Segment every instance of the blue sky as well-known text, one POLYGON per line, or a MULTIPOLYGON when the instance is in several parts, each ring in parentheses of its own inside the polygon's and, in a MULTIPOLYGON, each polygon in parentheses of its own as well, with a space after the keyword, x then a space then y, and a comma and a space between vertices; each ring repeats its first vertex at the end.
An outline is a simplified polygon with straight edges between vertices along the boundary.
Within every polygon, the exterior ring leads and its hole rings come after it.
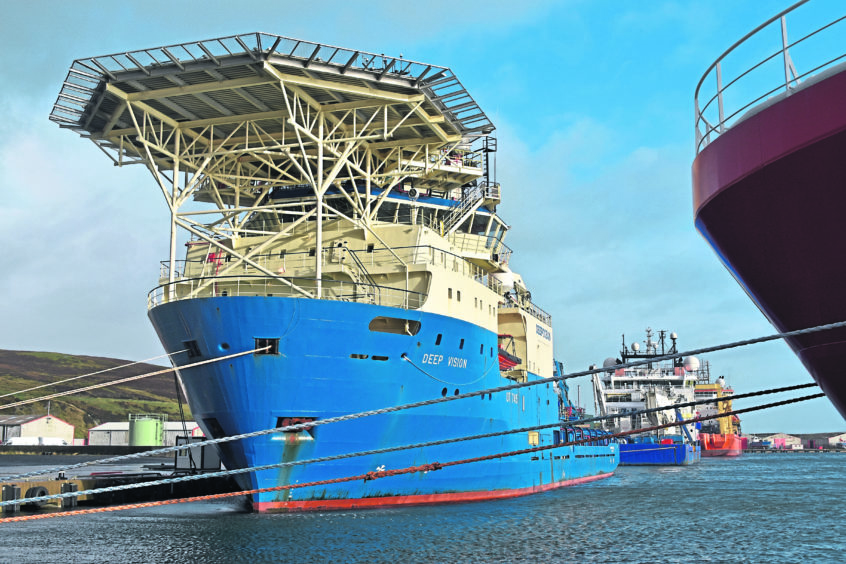
MULTIPOLYGON (((554 317, 556 355, 572 372, 617 355, 623 332, 628 342, 643 340, 646 326, 678 332, 682 351, 773 333, 772 329, 693 227, 690 166, 694 157, 693 90, 707 67, 737 39, 791 3, 784 1, 617 1, 503 2, 383 2, 187 1, 65 2, 5 2, 0 34, 0 231, 6 258, 0 277, 3 298, 0 348, 53 351, 141 360, 162 353, 146 315, 146 293, 156 285, 159 261, 167 257, 167 209, 148 172, 138 167, 117 168, 93 145, 47 120, 72 60, 257 30, 451 67, 496 126, 499 144, 497 170, 504 201, 499 210, 512 229, 507 242, 515 251, 512 265, 532 288, 534 300, 554 317)), ((714 375, 723 374, 738 393, 807 382, 811 379, 785 344, 779 342, 708 355, 714 375)), ((825 399, 744 416, 744 431, 822 432, 846 430, 843 419, 825 399)), ((583 404, 592 405, 588 381, 570 385, 583 404)), ((831 8, 835 0, 813 0, 808 10, 831 8)))

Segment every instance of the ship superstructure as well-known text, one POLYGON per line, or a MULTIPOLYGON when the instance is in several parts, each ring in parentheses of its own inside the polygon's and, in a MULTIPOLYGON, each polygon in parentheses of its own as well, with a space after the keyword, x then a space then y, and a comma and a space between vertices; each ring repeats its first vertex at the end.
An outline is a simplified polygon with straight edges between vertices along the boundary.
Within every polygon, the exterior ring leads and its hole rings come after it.
MULTIPOLYGON (((508 267, 511 251, 503 242, 509 227, 495 212, 501 196, 495 173, 496 142, 493 125, 449 68, 261 33, 253 33, 74 61, 50 119, 92 140, 118 165, 138 164, 149 168, 171 212, 170 251, 158 287, 149 294, 149 316, 167 352, 185 351, 179 365, 255 349, 252 355, 180 371, 194 416, 208 436, 221 437, 553 376, 552 317, 532 302, 528 286, 508 267), (509 336, 506 366, 500 363, 500 334, 509 336), (180 233, 188 233, 184 259, 179 258, 180 233)), ((268 435, 220 445, 221 455, 228 468, 243 468, 429 440, 559 421, 556 391, 548 384, 513 392, 441 404, 279 435, 268 435)), ((617 464, 616 444, 578 447, 568 455, 544 453, 373 481, 255 495, 253 505, 263 511, 440 502, 520 495, 608 475, 617 464)), ((270 487, 499 451, 560 442, 570 435, 563 427, 476 442, 242 474, 243 487, 270 487)))
POLYGON ((694 388, 699 372, 699 361, 694 357, 652 362, 634 367, 620 368, 615 367, 635 359, 649 359, 677 352, 676 333, 670 333, 671 346, 666 345, 667 331, 659 330, 656 342, 652 328, 647 328, 643 351, 639 343, 632 343, 630 350, 626 345, 624 336, 619 358, 607 358, 602 365, 607 371, 593 375, 594 402, 597 414, 608 417, 603 421, 603 428, 614 433, 632 431, 677 422, 681 425, 637 434, 621 446, 621 464, 687 464, 698 460, 698 425, 682 422, 694 418, 694 408, 675 406, 694 401, 694 388), (662 407, 667 409, 646 413, 641 411, 662 407))

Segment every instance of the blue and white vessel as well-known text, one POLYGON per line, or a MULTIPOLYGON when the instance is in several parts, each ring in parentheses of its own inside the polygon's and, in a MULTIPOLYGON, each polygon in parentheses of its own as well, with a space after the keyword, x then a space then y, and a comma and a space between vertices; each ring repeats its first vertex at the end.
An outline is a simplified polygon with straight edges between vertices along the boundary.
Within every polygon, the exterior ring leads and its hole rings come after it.
POLYGON ((697 357, 652 362, 642 365, 625 368, 617 367, 632 360, 649 359, 676 353, 676 333, 670 333, 671 345, 667 348, 666 343, 667 331, 658 331, 658 341, 654 341, 652 328, 647 328, 644 351, 636 341, 627 349, 624 336, 619 358, 607 358, 602 365, 607 371, 593 375, 594 402, 597 414, 608 417, 603 421, 603 429, 613 433, 622 433, 645 429, 620 441, 620 463, 624 465, 687 465, 700 461, 699 423, 683 423, 696 415, 693 407, 676 407, 694 401, 694 391, 700 369, 697 357), (680 425, 654 430, 649 428, 674 422, 680 425), (642 412, 662 407, 668 409, 647 413, 642 412))
MULTIPOLYGON (((170 255, 162 265, 160 285, 149 294, 149 316, 167 352, 174 353, 193 416, 208 436, 217 438, 553 377, 553 333, 551 317, 534 303, 523 279, 508 268, 511 251, 503 242, 509 227, 495 212, 501 196, 496 178, 494 126, 449 68, 261 33, 253 33, 77 60, 73 63, 50 119, 92 140, 118 165, 139 164, 149 169, 170 210, 170 255), (510 337, 505 364, 500 364, 500 334, 510 337), (253 353, 194 366, 245 351, 253 353)), ((270 491, 251 495, 257 511, 313 510, 451 502, 523 495, 610 476, 619 462, 618 446, 594 431, 568 426, 560 419, 558 388, 546 381, 540 385, 313 427, 306 431, 268 434, 218 445, 227 469, 246 468, 547 424, 554 427, 479 440, 244 473, 239 478, 244 489, 272 488, 514 451, 583 438, 592 442, 404 475, 270 491)))

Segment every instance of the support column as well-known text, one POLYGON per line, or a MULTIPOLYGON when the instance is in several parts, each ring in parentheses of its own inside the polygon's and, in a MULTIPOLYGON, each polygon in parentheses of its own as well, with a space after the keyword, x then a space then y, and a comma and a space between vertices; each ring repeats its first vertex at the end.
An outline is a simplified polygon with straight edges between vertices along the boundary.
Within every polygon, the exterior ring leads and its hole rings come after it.
POLYGON ((177 203, 179 176, 179 160, 181 135, 177 132, 175 136, 175 153, 173 173, 173 181, 170 206, 171 214, 170 239, 169 260, 169 284, 168 289, 169 301, 175 300, 175 288, 174 284, 175 280, 176 258, 177 220, 177 213, 178 207, 177 203))
POLYGON ((326 188, 324 184, 324 119, 322 115, 319 115, 318 136, 317 173, 316 178, 317 186, 315 187, 316 195, 316 250, 315 254, 316 262, 316 270, 315 268, 317 283, 316 294, 318 299, 322 299, 322 267, 323 233, 322 227, 323 215, 323 198, 326 188))

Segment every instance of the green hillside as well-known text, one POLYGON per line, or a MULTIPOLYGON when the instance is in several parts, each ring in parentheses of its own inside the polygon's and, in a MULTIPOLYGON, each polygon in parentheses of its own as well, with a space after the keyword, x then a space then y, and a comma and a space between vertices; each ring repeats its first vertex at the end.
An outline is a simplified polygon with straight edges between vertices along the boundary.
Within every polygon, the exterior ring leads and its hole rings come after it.
MULTIPOLYGON (((108 358, 59 354, 61 353, 0 350, 0 397, 0 415, 27 414, 46 414, 48 409, 47 400, 7 409, 3 407, 18 401, 39 397, 162 370, 167 367, 148 364, 136 364, 23 393, 20 391, 128 364, 132 361, 108 358)), ((154 413, 167 415, 169 420, 178 421, 180 417, 173 372, 162 374, 125 383, 51 399, 49 409, 51 414, 75 426, 75 438, 85 438, 89 428, 105 422, 127 421, 130 414, 154 413)), ((184 416, 190 421, 191 415, 183 396, 184 416)))

